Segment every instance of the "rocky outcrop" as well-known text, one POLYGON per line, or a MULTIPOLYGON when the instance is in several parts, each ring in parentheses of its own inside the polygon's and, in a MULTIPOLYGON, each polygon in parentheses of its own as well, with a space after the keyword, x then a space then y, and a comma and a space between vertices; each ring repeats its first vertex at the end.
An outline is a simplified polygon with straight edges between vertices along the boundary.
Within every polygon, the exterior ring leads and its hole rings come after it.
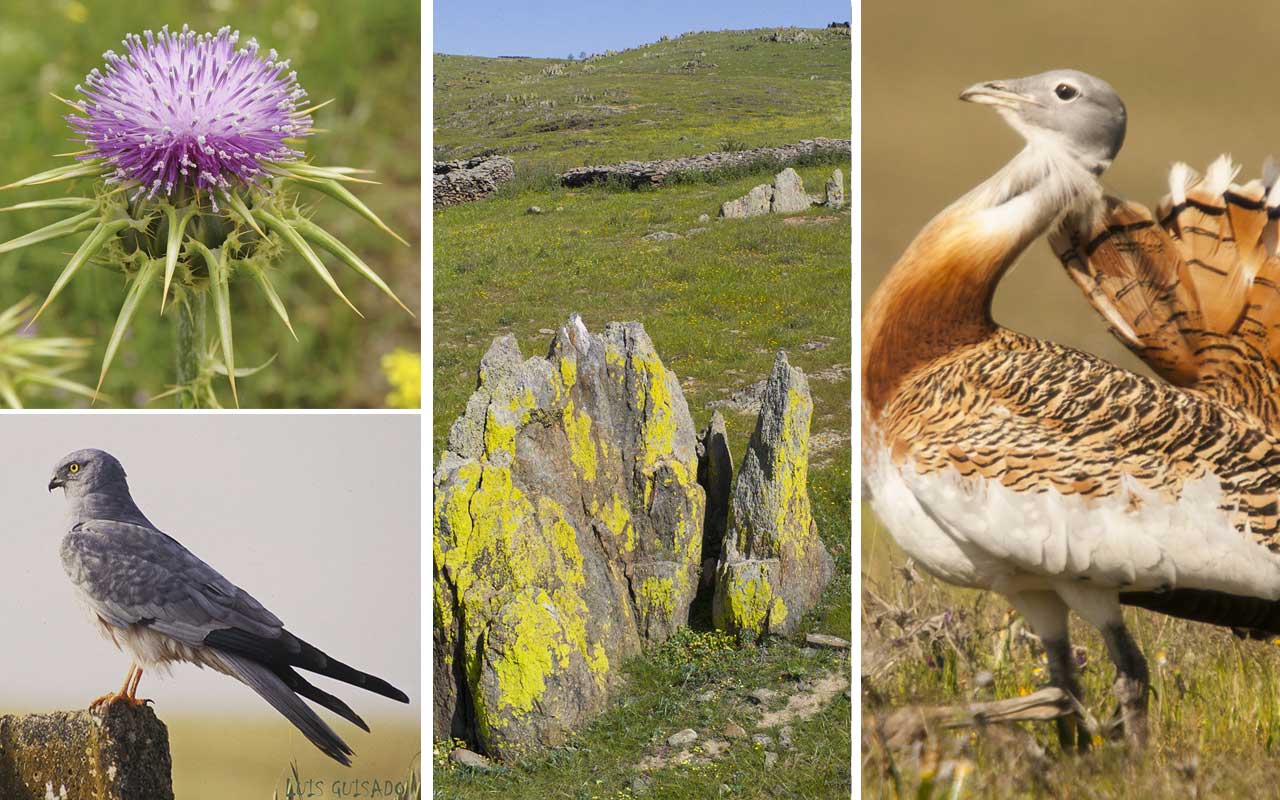
POLYGON ((97 711, 62 712, 20 716, 0 716, 0 798, 7 800, 45 800, 49 798, 93 798, 97 800, 172 800, 171 761, 167 729, 151 708, 116 705, 97 711))
POLYGON ((433 202, 436 207, 443 207, 481 199, 493 193, 498 187, 514 178, 514 162, 509 158, 502 156, 485 156, 464 160, 440 161, 433 163, 433 202))
POLYGON ((805 191, 801 177, 792 168, 787 168, 776 174, 772 184, 761 184, 754 187, 745 196, 723 203, 719 213, 720 217, 728 219, 742 219, 772 213, 788 214, 801 212, 813 205, 823 205, 838 211, 843 205, 843 177, 840 169, 835 169, 827 182, 825 196, 810 195, 805 191))
POLYGON ((844 205, 843 178, 842 171, 837 168, 834 169, 825 186, 825 205, 832 210, 840 210, 844 205))
POLYGON ((851 151, 851 139, 816 138, 782 146, 730 151, 720 151, 692 157, 649 161, 628 161, 615 164, 580 167, 561 174, 560 179, 563 186, 576 187, 598 182, 617 180, 633 187, 660 185, 672 175, 715 172, 723 169, 748 167, 764 164, 783 166, 796 161, 820 155, 849 155, 851 151))
POLYGON ((786 168, 775 176, 770 205, 770 213, 796 213, 807 209, 811 203, 809 195, 805 192, 802 180, 798 174, 792 168, 786 168))
POLYGON ((773 191, 772 186, 768 184, 763 184, 753 187, 745 196, 723 203, 720 211, 720 217, 734 219, 745 218, 767 214, 770 210, 773 191))
POLYGON ((817 37, 813 34, 803 29, 791 28, 784 28, 758 37, 759 41, 766 42, 797 43, 809 43, 817 41, 817 37))
POLYGON ((704 492, 697 482, 696 433, 676 376, 664 367, 641 324, 609 324, 601 335, 591 335, 576 316, 557 332, 548 357, 524 360, 513 336, 496 339, 482 360, 478 387, 450 434, 434 476, 434 637, 435 734, 470 741, 490 755, 507 759, 561 743, 568 732, 601 710, 622 660, 638 653, 643 642, 660 642, 686 621, 695 592, 702 539, 704 492))
POLYGON ((809 439, 812 402, 804 373, 790 366, 784 353, 779 352, 764 391, 760 414, 734 485, 728 526, 716 575, 713 616, 716 627, 758 636, 768 633, 784 635, 794 631, 803 614, 817 603, 833 569, 832 560, 818 536, 807 490, 809 439))

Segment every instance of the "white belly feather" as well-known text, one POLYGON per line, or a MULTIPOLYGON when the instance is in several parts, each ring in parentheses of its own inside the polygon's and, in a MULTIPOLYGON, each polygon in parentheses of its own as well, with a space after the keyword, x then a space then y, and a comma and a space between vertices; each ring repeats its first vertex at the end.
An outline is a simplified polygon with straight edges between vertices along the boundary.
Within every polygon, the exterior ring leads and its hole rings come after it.
POLYGON ((140 666, 153 673, 170 674, 172 663, 179 662, 191 663, 199 667, 208 667, 224 674, 231 674, 218 657, 207 648, 195 647, 158 632, 149 626, 133 625, 123 628, 112 625, 103 620, 94 609, 89 599, 80 591, 80 599, 88 612, 93 623, 102 636, 128 655, 140 666))
POLYGON ((1009 592, 1043 588, 1051 578, 1085 580, 1096 586, 1131 591, 1183 588, 1208 589, 1268 599, 1280 599, 1280 559, 1233 527, 1228 513, 1219 508, 1222 498, 1221 484, 1213 475, 1187 483, 1174 503, 1127 479, 1119 492, 1102 499, 1063 494, 1052 489, 1036 493, 1016 493, 996 481, 976 476, 965 478, 954 468, 921 475, 912 464, 894 465, 886 449, 878 448, 865 459, 864 475, 872 496, 872 506, 901 548, 927 571, 953 584, 1009 592))

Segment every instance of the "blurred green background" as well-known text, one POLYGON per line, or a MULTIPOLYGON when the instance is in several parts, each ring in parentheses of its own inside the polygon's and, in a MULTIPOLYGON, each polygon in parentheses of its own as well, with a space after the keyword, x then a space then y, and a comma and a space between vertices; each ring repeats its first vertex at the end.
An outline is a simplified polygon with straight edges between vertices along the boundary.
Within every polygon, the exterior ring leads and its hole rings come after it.
MULTIPOLYGON (((368 168, 381 185, 356 187, 357 196, 414 246, 404 247, 325 195, 308 192, 302 198, 316 207, 315 219, 360 255, 416 313, 420 306, 420 6, 415 0, 354 3, 341 0, 154 0, 147 2, 112 2, 108 0, 54 0, 5 4, 0 20, 0 106, 6 111, 0 134, 0 185, 67 162, 53 155, 79 149, 62 117, 69 110, 49 93, 73 98, 75 85, 131 32, 188 24, 199 33, 229 25, 289 58, 312 102, 335 101, 314 115, 318 132, 302 145, 317 163, 368 168)), ((419 351, 419 323, 348 268, 334 263, 334 277, 366 316, 363 320, 344 307, 297 256, 289 255, 272 276, 301 340, 295 343, 251 281, 238 279, 231 286, 237 365, 257 365, 276 355, 271 367, 238 383, 242 407, 381 407, 391 389, 380 367, 381 356, 397 348, 419 351)), ((94 386, 104 348, 126 290, 122 276, 107 268, 90 268, 78 275, 38 322, 39 335, 93 337, 96 343, 89 361, 69 377, 94 386)), ((159 317, 159 287, 145 299, 102 389, 120 406, 140 406, 173 383, 172 321, 159 317)), ((7 307, 30 293, 44 297, 81 237, 70 237, 0 256, 0 307, 7 307)), ((61 217, 47 211, 0 214, 0 242, 61 217)), ((62 184, 5 192, 2 205, 56 196, 67 189, 62 184)), ((23 398, 29 406, 84 405, 84 401, 66 394, 49 393, 23 398)), ((218 390, 225 406, 232 402, 225 383, 218 390)))
MULTIPOLYGON (((1280 34, 1280 5, 1255 0, 1232 4, 1220 14, 1201 3, 1126 4, 1090 0, 1069 5, 932 3, 896 8, 888 4, 868 4, 863 8, 862 117, 863 190, 861 285, 863 304, 916 233, 938 211, 1001 167, 1022 146, 1021 139, 989 109, 957 101, 959 92, 975 82, 1021 76, 1060 67, 1077 68, 1107 80, 1126 102, 1129 119, 1125 146, 1102 181, 1108 192, 1152 206, 1167 192, 1167 171, 1173 161, 1186 161, 1201 172, 1219 153, 1228 152, 1244 165, 1240 182, 1258 175, 1263 157, 1280 153, 1280 110, 1268 64, 1280 34)), ((1042 241, 1034 243, 999 288, 993 312, 997 321, 1016 330, 1091 351, 1132 369, 1145 369, 1111 335, 1042 241)))

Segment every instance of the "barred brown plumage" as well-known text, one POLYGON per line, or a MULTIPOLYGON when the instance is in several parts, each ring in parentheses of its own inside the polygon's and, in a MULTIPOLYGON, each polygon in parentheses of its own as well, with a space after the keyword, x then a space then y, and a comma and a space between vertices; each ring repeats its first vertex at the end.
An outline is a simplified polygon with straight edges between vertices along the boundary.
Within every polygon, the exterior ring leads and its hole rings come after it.
MULTIPOLYGON (((925 569, 949 582, 1003 593, 1045 643, 1053 684, 1079 697, 1065 620, 1070 609, 1101 630, 1116 668, 1121 721, 1131 746, 1144 743, 1148 679, 1145 660, 1124 625, 1121 604, 1263 633, 1280 634, 1280 302, 1280 170, 1268 165, 1262 179, 1235 186, 1236 168, 1224 156, 1200 180, 1183 164, 1171 170, 1171 190, 1154 215, 1142 206, 1103 195, 1097 179, 1120 149, 1126 126, 1125 106, 1107 83, 1070 69, 976 85, 960 98, 993 106, 1028 142, 1007 166, 939 214, 912 242, 868 303, 862 324, 863 465, 872 506, 905 552, 925 569), (1049 229, 1050 246, 1109 327, 1165 381, 1139 376, 1092 355, 1001 328, 990 315, 992 296, 1005 271, 1028 245, 1049 229)), ((1058 730, 1064 748, 1089 746, 1076 721, 1062 721, 1058 730)))

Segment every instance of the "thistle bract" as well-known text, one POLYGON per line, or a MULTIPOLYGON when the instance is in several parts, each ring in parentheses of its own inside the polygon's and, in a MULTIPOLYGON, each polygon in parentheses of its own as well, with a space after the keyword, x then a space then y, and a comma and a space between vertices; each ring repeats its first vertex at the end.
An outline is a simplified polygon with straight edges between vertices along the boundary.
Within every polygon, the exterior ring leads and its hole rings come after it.
POLYGON ((286 139, 310 133, 311 117, 296 106, 307 94, 297 83, 297 75, 273 48, 262 59, 256 39, 237 49, 239 34, 224 26, 217 34, 198 35, 184 26, 180 33, 144 31, 143 35, 129 34, 124 41, 126 56, 107 50, 105 72, 95 68, 76 89, 85 99, 71 104, 81 113, 65 118, 81 134, 89 152, 78 156, 82 160, 101 158, 115 168, 106 181, 137 185, 136 195, 171 197, 179 187, 222 192, 225 197, 235 183, 258 184, 269 163, 292 161, 304 155, 286 144, 286 139))
POLYGON ((272 50, 263 55, 254 39, 239 47, 239 33, 228 29, 198 35, 184 26, 181 31, 127 36, 124 56, 108 50, 105 69, 94 69, 77 88, 80 100, 63 100, 77 112, 65 117, 85 145, 73 163, 42 172, 0 188, 26 187, 87 178, 95 180, 93 196, 29 201, 0 210, 57 210, 74 214, 1 244, 0 254, 40 242, 87 233, 35 314, 37 318, 88 262, 117 268, 127 282, 118 316, 104 352, 99 387, 147 293, 159 285, 161 314, 169 303, 179 305, 176 328, 177 382, 165 395, 176 395, 188 406, 217 403, 209 381, 225 375, 236 397, 235 379, 255 371, 234 368, 230 283, 247 275, 292 335, 290 318, 271 280, 286 255, 292 252, 346 304, 355 310, 317 250, 352 269, 408 311, 387 284, 355 252, 311 219, 295 190, 306 187, 336 200, 406 245, 346 185, 366 182, 356 168, 311 165, 297 146, 312 130, 312 113, 322 106, 297 107, 306 96, 288 62, 272 50), (205 299, 212 298, 217 331, 211 340, 204 339, 205 299))

